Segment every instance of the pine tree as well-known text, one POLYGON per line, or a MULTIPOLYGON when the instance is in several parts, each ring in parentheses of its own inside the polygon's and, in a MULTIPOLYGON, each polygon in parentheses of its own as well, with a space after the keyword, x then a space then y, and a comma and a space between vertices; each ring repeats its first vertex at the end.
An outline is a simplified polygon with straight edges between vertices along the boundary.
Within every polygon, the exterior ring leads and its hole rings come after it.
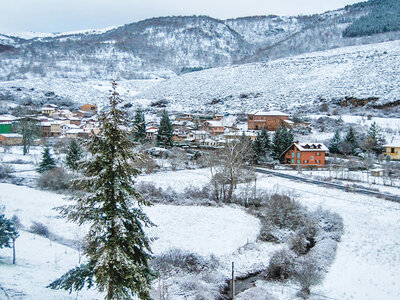
POLYGON ((173 127, 166 110, 163 110, 161 118, 158 132, 156 142, 157 140, 157 145, 163 147, 172 147, 173 145, 172 139, 173 135, 173 127))
POLYGON ((280 158, 280 155, 289 147, 293 144, 294 138, 292 131, 288 129, 284 126, 279 126, 275 132, 274 138, 273 141, 273 153, 275 158, 280 158))
POLYGON ((43 173, 52 169, 56 167, 56 164, 54 158, 51 156, 49 147, 47 146, 46 146, 43 151, 42 154, 42 161, 41 161, 37 170, 38 173, 43 173))
POLYGON ((142 143, 146 141, 146 130, 145 119, 144 114, 140 108, 139 107, 136 111, 133 123, 133 135, 134 141, 142 143))
POLYGON ((350 152, 354 153, 354 150, 359 147, 358 140, 355 134, 353 127, 350 127, 348 132, 345 138, 344 142, 346 142, 350 148, 350 152))
POLYGON ((102 112, 99 118, 101 131, 90 139, 86 146, 92 156, 90 160, 82 163, 83 178, 74 182, 78 187, 87 193, 82 196, 76 196, 71 199, 75 204, 62 207, 61 212, 68 220, 80 224, 90 224, 89 232, 86 237, 87 245, 85 252, 87 263, 71 270, 48 286, 53 289, 80 290, 85 286, 90 287, 94 286, 100 291, 106 293, 105 299, 130 299, 136 295, 141 299, 150 299, 149 292, 154 275, 148 264, 151 255, 150 240, 144 232, 143 227, 153 225, 141 208, 150 205, 134 188, 134 177, 138 175, 139 171, 133 167, 132 162, 137 159, 137 155, 132 152, 134 145, 124 127, 127 123, 124 113, 116 107, 121 101, 116 90, 117 83, 112 82, 112 93, 110 97, 110 111, 102 112))
POLYGON ((340 153, 341 136, 340 135, 339 129, 337 129, 331 141, 330 140, 329 151, 332 153, 340 153))
POLYGON ((19 233, 16 227, 16 225, 13 221, 6 218, 1 208, 0 213, 0 249, 4 248, 5 247, 9 248, 13 247, 13 264, 15 264, 15 240, 19 237, 19 233))
POLYGON ((385 139, 383 138, 382 131, 379 125, 375 122, 373 122, 370 127, 368 131, 367 139, 364 141, 363 145, 366 150, 369 150, 374 152, 378 155, 382 153, 382 149, 383 149, 382 145, 384 144, 385 139))
POLYGON ((68 148, 66 156, 66 160, 65 162, 68 167, 75 172, 76 171, 78 170, 79 166, 79 162, 82 158, 82 150, 79 145, 75 139, 72 139, 68 148))
POLYGON ((264 126, 261 131, 258 134, 255 140, 252 145, 253 150, 255 155, 255 162, 257 162, 264 161, 268 152, 269 151, 271 146, 270 143, 270 138, 267 130, 266 130, 264 126))

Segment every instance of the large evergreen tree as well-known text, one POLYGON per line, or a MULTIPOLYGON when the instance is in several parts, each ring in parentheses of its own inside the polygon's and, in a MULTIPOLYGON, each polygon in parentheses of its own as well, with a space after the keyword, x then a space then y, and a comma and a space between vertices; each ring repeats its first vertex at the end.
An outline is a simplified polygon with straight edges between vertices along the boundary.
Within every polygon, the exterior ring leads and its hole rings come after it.
POLYGON ((375 152, 378 155, 382 153, 383 147, 385 140, 382 134, 382 130, 379 125, 375 122, 373 122, 370 127, 368 131, 368 134, 366 140, 364 140, 363 144, 363 148, 366 150, 375 152))
POLYGON ((279 158, 282 153, 289 147, 293 144, 294 140, 294 137, 292 131, 290 130, 285 126, 279 126, 275 132, 274 138, 273 141, 273 153, 275 158, 279 158))
POLYGON ((13 250, 13 264, 15 264, 15 240, 19 237, 19 233, 14 222, 13 221, 6 218, 3 212, 3 208, 0 208, 0 249, 6 247, 11 248, 12 246, 13 250))
POLYGON ((157 145, 163 147, 172 147, 173 145, 172 139, 173 137, 173 127, 166 110, 163 110, 162 115, 160 121, 159 129, 157 135, 157 145))
POLYGON ((348 132, 343 142, 342 143, 341 147, 342 152, 347 153, 354 153, 355 149, 359 148, 358 138, 356 136, 353 127, 350 127, 348 132))
POLYGON ((65 163, 71 170, 76 171, 78 170, 79 166, 79 162, 82 158, 82 150, 78 143, 75 139, 72 139, 68 147, 67 153, 66 155, 66 159, 65 163))
POLYGON ((267 154, 271 147, 270 137, 269 136, 268 132, 264 126, 261 131, 258 134, 255 140, 252 145, 253 150, 255 157, 255 162, 261 162, 265 160, 267 154))
POLYGON ((341 138, 339 129, 337 129, 333 137, 330 142, 329 147, 329 151, 332 153, 340 153, 340 150, 341 138))
POLYGON ((136 111, 133 123, 133 137, 135 141, 142 143, 146 141, 146 128, 145 119, 143 111, 139 108, 136 111))
POLYGON ((51 156, 49 147, 47 146, 46 146, 43 151, 42 154, 42 160, 40 163, 38 169, 37 167, 37 172, 42 173, 43 173, 52 169, 56 167, 56 164, 54 158, 51 156))
POLYGON ((143 227, 153 225, 141 208, 150 205, 134 188, 134 177, 138 175, 139 171, 133 167, 132 163, 138 156, 131 151, 134 145, 125 129, 127 122, 125 114, 116 107, 121 101, 116 90, 116 83, 112 81, 112 93, 110 97, 110 110, 101 114, 99 118, 101 131, 90 139, 86 146, 92 157, 82 164, 84 177, 74 182, 79 188, 84 190, 86 195, 73 197, 74 204, 61 208, 61 213, 70 220, 79 224, 90 224, 90 229, 86 237, 87 245, 85 252, 87 263, 69 271, 60 278, 48 286, 52 288, 71 290, 81 290, 86 284, 89 288, 95 285, 98 290, 106 294, 105 299, 130 299, 136 295, 142 299, 150 299, 149 292, 152 280, 154 276, 148 262, 151 256, 150 239, 146 236, 143 227))

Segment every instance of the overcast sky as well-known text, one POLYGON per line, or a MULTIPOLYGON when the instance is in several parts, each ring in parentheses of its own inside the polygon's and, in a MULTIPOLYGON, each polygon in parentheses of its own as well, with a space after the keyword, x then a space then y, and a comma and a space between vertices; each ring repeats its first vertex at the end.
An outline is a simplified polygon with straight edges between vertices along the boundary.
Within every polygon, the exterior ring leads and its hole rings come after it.
POLYGON ((48 32, 61 32, 85 29, 97 29, 115 25, 121 25, 153 17, 173 15, 208 15, 212 17, 223 19, 255 15, 266 15, 270 14, 285 15, 312 14, 343 7, 348 4, 359 2, 362 0, 0 0, 0 32, 18 32, 25 31, 48 32))

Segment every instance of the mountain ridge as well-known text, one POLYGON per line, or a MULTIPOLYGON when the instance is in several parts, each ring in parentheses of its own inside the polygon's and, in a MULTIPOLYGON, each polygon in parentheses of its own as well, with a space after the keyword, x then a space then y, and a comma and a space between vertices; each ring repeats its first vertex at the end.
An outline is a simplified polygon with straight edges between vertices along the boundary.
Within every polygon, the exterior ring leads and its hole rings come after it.
POLYGON ((372 9, 381 2, 372 0, 348 6, 344 8, 315 15, 282 17, 273 15, 242 17, 233 19, 221 20, 207 16, 180 16, 151 18, 105 30, 61 34, 25 39, 0 34, 0 80, 12 80, 47 77, 51 78, 90 79, 108 80, 112 78, 119 80, 167 78, 192 70, 198 70, 246 63, 267 61, 316 51, 320 51, 348 46, 374 43, 400 39, 400 31, 385 32, 368 36, 344 37, 343 32, 356 21, 370 14, 372 9))

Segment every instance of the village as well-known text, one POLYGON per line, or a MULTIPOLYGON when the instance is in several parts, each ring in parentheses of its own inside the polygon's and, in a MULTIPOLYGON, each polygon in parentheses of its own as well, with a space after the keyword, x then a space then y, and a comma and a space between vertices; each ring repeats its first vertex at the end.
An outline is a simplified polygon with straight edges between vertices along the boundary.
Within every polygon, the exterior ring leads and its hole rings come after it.
MULTIPOLYGON (((280 128, 285 128, 289 130, 298 129, 307 132, 312 132, 311 123, 299 120, 295 121, 291 120, 289 114, 278 111, 254 111, 247 114, 247 119, 237 123, 237 118, 221 114, 193 113, 176 113, 171 115, 173 147, 178 147, 205 150, 214 150, 222 148, 228 143, 243 138, 253 143, 263 128, 273 136, 274 132, 280 128)), ((72 111, 67 108, 61 108, 54 104, 44 105, 35 115, 26 115, 19 118, 8 114, 0 115, 0 145, 7 146, 18 146, 24 143, 23 133, 17 124, 23 120, 32 122, 37 129, 31 132, 33 136, 32 145, 38 145, 53 144, 59 140, 82 139, 87 139, 93 134, 99 133, 98 122, 98 107, 94 104, 83 104, 80 110, 72 111)), ((290 146, 280 150, 279 159, 282 164, 305 167, 324 167, 326 162, 325 158, 329 153, 329 146, 319 141, 309 141, 300 143, 293 140, 290 146)), ((158 118, 153 118, 145 123, 146 141, 141 141, 151 146, 158 146, 157 137, 159 129, 158 118)), ((382 157, 394 160, 400 160, 400 144, 382 144, 382 157)), ((376 169, 374 175, 378 176, 382 175, 383 169, 376 169)), ((134 131, 133 124, 130 131, 134 131)))

